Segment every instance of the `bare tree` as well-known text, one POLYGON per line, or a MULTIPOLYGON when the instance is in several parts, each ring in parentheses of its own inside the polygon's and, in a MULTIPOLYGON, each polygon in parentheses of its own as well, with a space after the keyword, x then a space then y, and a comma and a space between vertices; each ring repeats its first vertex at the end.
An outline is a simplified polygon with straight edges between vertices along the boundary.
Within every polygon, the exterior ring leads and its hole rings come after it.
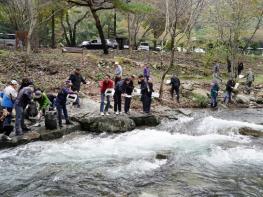
MULTIPOLYGON (((180 40, 185 34, 196 22, 202 10, 204 4, 204 0, 166 0, 165 7, 162 7, 162 9, 165 13, 166 19, 166 33, 164 34, 169 34, 171 39, 171 46, 170 61, 168 67, 167 67, 162 75, 159 93, 160 95, 160 99, 162 99, 163 93, 163 86, 165 78, 165 77, 174 65, 175 53, 177 41, 178 39, 180 40)), ((164 5, 162 3, 160 6, 164 5)))

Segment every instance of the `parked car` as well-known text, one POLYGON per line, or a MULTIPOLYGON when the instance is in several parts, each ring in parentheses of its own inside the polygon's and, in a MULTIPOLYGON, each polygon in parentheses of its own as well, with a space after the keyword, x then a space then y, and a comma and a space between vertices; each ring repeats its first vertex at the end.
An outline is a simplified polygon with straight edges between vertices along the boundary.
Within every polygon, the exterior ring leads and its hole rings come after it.
POLYGON ((0 47, 15 47, 16 45, 16 35, 14 34, 6 34, 0 33, 0 47))
MULTIPOLYGON (((101 40, 99 39, 93 39, 95 40, 87 41, 83 41, 80 46, 82 47, 86 47, 88 49, 103 49, 101 40)), ((114 39, 106 39, 105 42, 106 40, 106 44, 108 48, 111 48, 116 49, 118 46, 118 44, 116 40, 114 39)))
POLYGON ((142 41, 138 47, 139 52, 141 50, 149 51, 150 49, 149 43, 143 42, 142 41))
POLYGON ((124 50, 125 49, 129 49, 129 45, 123 45, 124 50))
POLYGON ((83 47, 85 47, 90 44, 90 41, 84 41, 78 46, 83 47))

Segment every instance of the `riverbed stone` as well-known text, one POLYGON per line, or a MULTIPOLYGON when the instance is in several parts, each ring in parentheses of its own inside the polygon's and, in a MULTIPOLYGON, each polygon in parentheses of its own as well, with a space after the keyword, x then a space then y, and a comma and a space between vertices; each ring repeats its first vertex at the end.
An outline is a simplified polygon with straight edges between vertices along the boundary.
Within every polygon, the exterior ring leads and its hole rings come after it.
POLYGON ((160 118, 154 115, 137 115, 135 116, 130 116, 129 118, 133 120, 135 123, 136 127, 147 126, 155 126, 159 125, 161 121, 160 122, 160 118))
POLYGON ((105 132, 112 133, 120 133, 133 130, 136 126, 134 121, 131 119, 124 116, 98 116, 96 117, 88 117, 81 120, 80 119, 81 129, 84 131, 99 133, 105 132))
POLYGON ((242 135, 257 137, 263 137, 263 131, 260 131, 252 128, 246 127, 241 128, 239 129, 239 133, 242 135))

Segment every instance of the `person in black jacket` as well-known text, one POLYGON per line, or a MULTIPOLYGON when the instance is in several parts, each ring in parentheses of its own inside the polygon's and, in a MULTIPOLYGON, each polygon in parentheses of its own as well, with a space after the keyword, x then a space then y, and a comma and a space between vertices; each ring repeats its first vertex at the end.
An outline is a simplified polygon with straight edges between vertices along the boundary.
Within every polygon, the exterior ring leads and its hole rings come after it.
POLYGON ((122 101, 121 96, 123 94, 124 90, 124 81, 126 80, 120 80, 120 82, 119 80, 115 86, 115 92, 113 97, 114 99, 114 113, 117 115, 121 114, 121 105, 122 101))
MULTIPOLYGON (((69 79, 67 80, 70 80, 72 83, 72 91, 77 92, 79 92, 80 91, 81 83, 86 84, 86 82, 84 78, 82 76, 80 72, 80 68, 76 68, 74 73, 70 75, 69 79)), ((78 96, 77 99, 76 103, 73 103, 77 105, 77 107, 80 107, 80 103, 79 98, 78 96)))
POLYGON ((231 102, 232 93, 235 86, 235 81, 233 79, 229 79, 226 85, 226 92, 224 98, 224 103, 227 104, 230 102, 231 102))
POLYGON ((178 77, 174 74, 172 78, 171 79, 171 83, 170 83, 172 87, 171 88, 171 96, 173 100, 174 96, 174 92, 175 92, 177 97, 176 97, 178 104, 179 102, 179 97, 180 99, 179 95, 180 81, 178 77))
POLYGON ((243 62, 239 62, 238 65, 237 72, 238 70, 238 76, 241 75, 242 70, 243 72, 244 66, 243 62))
POLYGON ((147 83, 144 79, 144 76, 142 75, 140 75, 139 78, 138 84, 139 83, 141 87, 140 86, 141 90, 141 99, 143 106, 143 112, 148 114, 149 113, 150 113, 151 104, 151 100, 153 89, 153 84, 150 78, 147 83))
POLYGON ((132 93, 134 88, 132 79, 130 78, 126 78, 124 81, 123 88, 125 100, 124 107, 124 112, 127 114, 129 114, 129 111, 132 97, 132 93))

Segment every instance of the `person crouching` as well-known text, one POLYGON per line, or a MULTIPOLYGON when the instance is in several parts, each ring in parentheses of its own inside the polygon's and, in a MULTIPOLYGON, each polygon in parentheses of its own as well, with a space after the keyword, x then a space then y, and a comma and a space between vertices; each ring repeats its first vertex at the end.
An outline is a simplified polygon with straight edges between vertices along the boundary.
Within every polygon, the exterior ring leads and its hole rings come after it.
POLYGON ((68 80, 65 82, 65 86, 59 91, 55 101, 55 104, 57 109, 58 117, 59 126, 61 129, 62 125, 62 112, 63 112, 65 120, 67 125, 72 124, 69 119, 68 115, 67 106, 66 108, 67 97, 69 94, 73 94, 73 91, 71 89, 72 84, 70 80, 68 80))

